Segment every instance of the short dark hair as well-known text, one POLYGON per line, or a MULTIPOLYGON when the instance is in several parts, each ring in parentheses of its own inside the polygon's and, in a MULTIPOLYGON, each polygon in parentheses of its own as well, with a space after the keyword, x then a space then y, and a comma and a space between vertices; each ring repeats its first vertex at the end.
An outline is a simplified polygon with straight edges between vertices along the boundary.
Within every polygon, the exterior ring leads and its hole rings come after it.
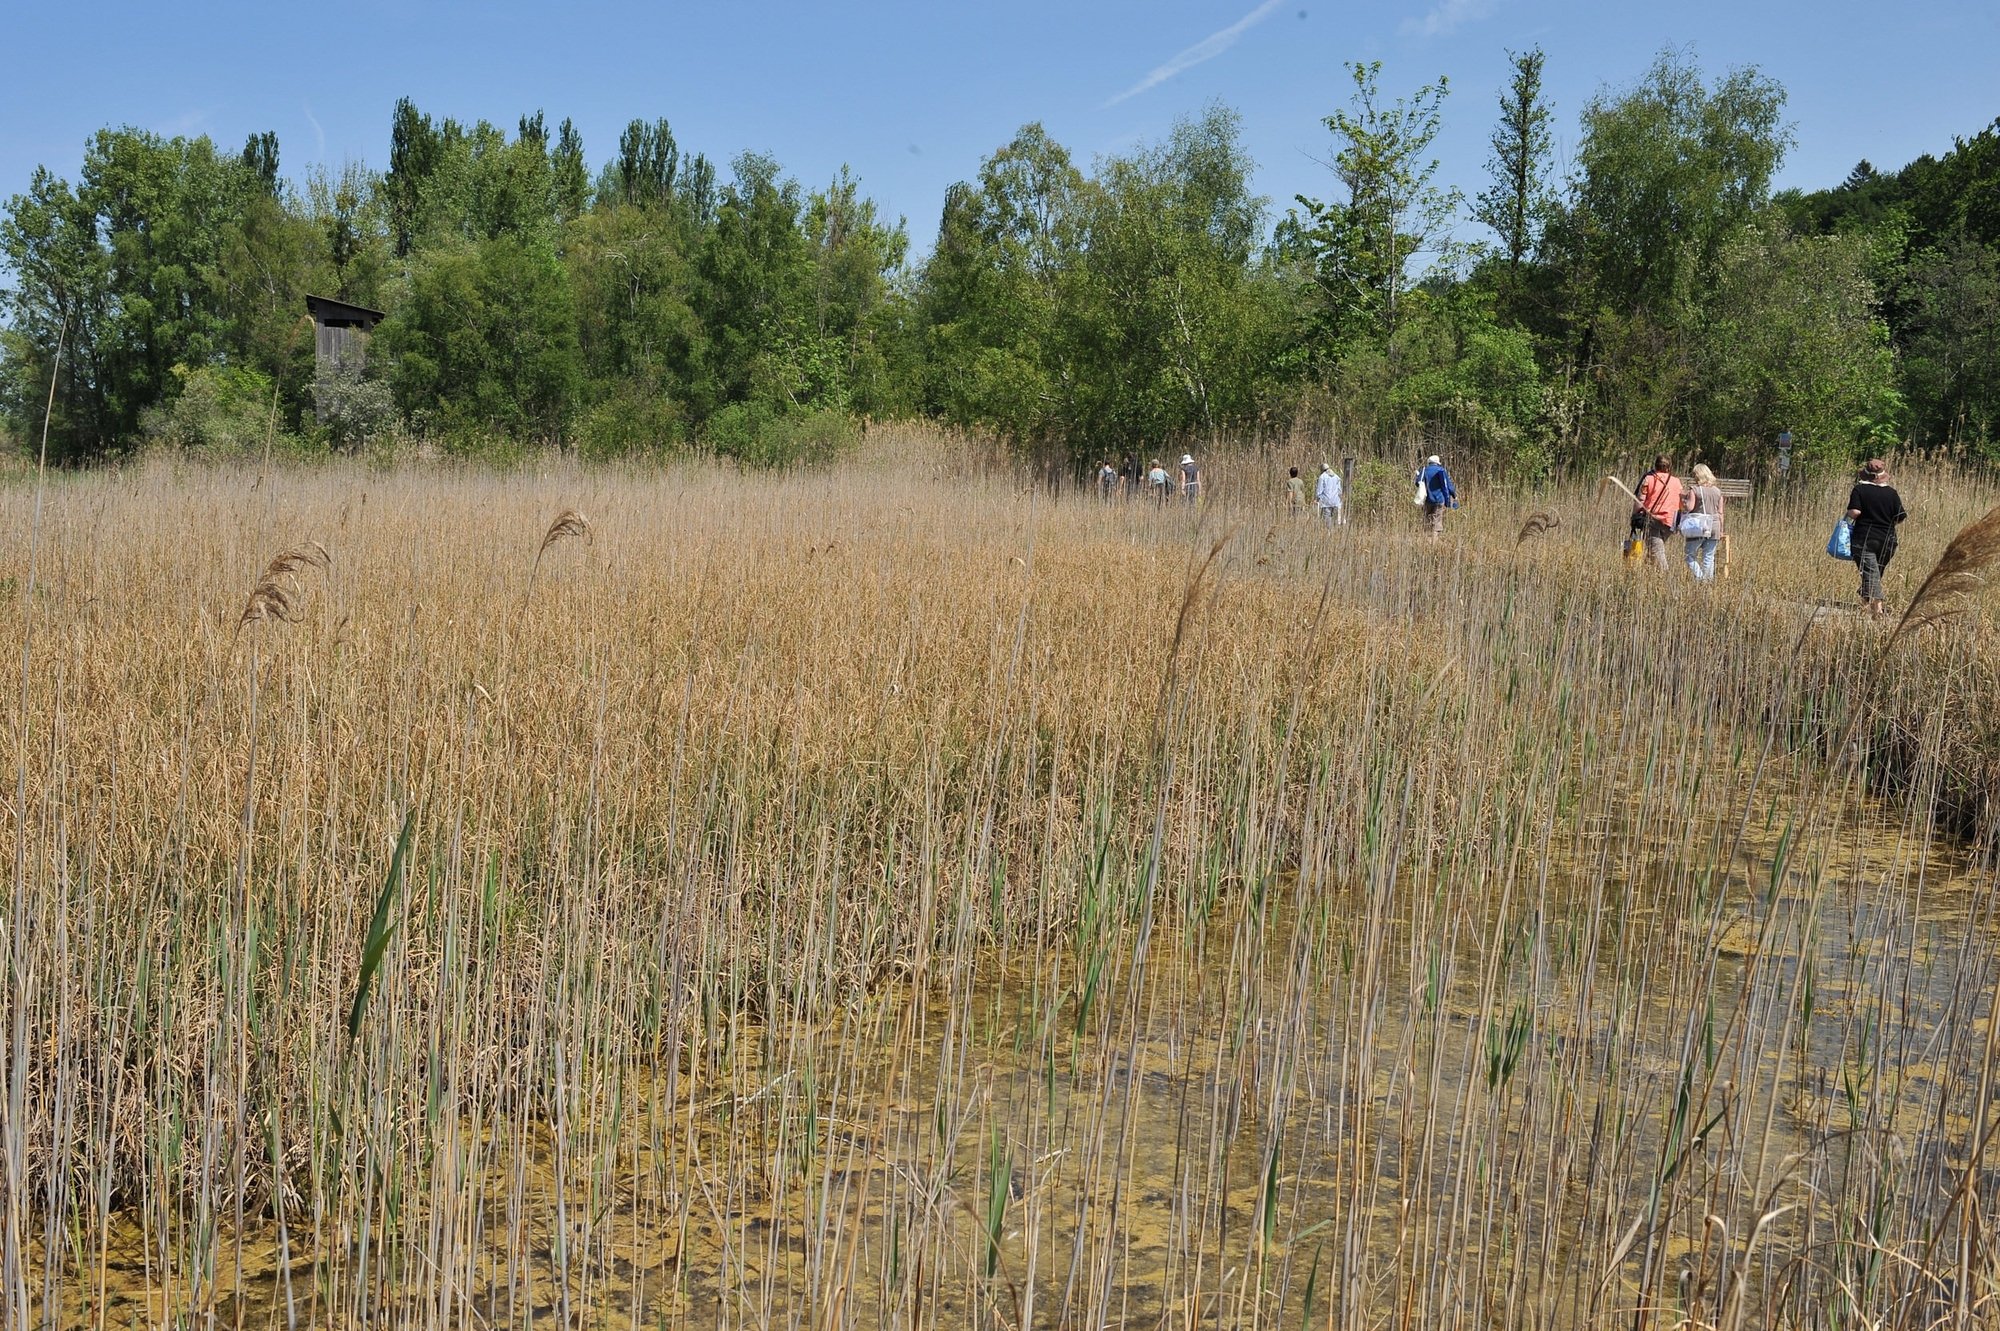
POLYGON ((1289 469, 1290 476, 1297 477, 1299 473, 1299 470, 1295 465, 1289 469))
POLYGON ((1667 454, 1661 454, 1656 456, 1654 464, 1654 470, 1659 471, 1666 471, 1671 470, 1672 465, 1671 460, 1667 454))

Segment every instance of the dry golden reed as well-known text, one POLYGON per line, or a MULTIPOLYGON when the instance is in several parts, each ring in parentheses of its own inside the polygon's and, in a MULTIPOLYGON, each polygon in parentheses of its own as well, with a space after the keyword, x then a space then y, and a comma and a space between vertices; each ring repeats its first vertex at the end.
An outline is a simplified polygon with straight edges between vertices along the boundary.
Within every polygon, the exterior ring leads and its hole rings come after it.
MULTIPOLYGON (((720 469, 303 471, 148 468, 50 482, 44 592, 0 603, 0 624, 28 643, 7 819, 3 1300, 16 1323, 307 1326, 1100 1325, 1662 1327, 1976 1324, 2000 1305, 1980 1222, 1995 1055, 1981 1021, 1995 984, 1993 863, 1976 817, 1946 836, 1968 755, 1994 739, 1995 656, 1970 617, 1897 644, 1899 669, 1870 676, 1884 634, 1850 613, 1852 571, 1819 553, 1838 492, 1804 487, 1733 509, 1731 578, 1703 587, 1619 560, 1629 508, 1600 485, 1515 493, 1468 476, 1442 542, 1425 539, 1404 493, 1341 529, 1284 517, 1281 456, 1217 457, 1200 507, 1047 494, 917 433, 837 469, 775 478, 720 469), (1839 743, 1860 690, 1885 726, 1839 743), (289 622, 231 653, 244 627, 289 622)), ((1991 537, 1947 539, 1994 498, 1980 481, 1908 469, 1910 523, 1890 595, 1924 614, 1975 587, 1991 537)), ((29 490, 1 488, 0 577, 26 565, 29 490)))

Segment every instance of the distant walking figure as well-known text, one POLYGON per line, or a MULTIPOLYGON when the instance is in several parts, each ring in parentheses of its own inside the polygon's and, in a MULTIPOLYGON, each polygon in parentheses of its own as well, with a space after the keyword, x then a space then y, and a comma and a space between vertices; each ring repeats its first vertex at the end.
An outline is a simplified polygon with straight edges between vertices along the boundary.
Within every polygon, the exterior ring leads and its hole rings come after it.
POLYGON ((1423 511, 1428 535, 1441 538, 1444 528, 1444 511, 1457 507, 1455 487, 1446 469, 1437 455, 1431 455, 1416 477, 1423 493, 1423 511))
POLYGON ((1881 577, 1896 552, 1899 526, 1908 516, 1897 491, 1890 484, 1886 463, 1874 458, 1865 464, 1848 500, 1846 515, 1853 523, 1851 542, 1853 557, 1860 571, 1860 600, 1865 610, 1878 617, 1886 613, 1881 577))
POLYGON ((1320 520, 1328 526, 1344 525, 1344 500, 1341 476, 1327 463, 1323 463, 1315 488, 1315 497, 1320 520))
POLYGON ((1181 494, 1190 504, 1199 501, 1201 490, 1201 479, 1199 470, 1191 454, 1184 454, 1179 465, 1181 480, 1181 494))
POLYGON ((1166 503, 1170 493, 1171 481, 1169 474, 1155 458, 1147 475, 1147 481, 1153 492, 1156 501, 1162 504, 1166 503))
POLYGON ((1683 501, 1686 514, 1680 521, 1685 539, 1684 558, 1690 573, 1697 582, 1713 581, 1716 550, 1723 535, 1724 500, 1712 470, 1704 464, 1697 464, 1693 469, 1694 485, 1683 501))
POLYGON ((1097 475, 1097 480, 1101 499, 1107 501, 1111 500, 1118 486, 1119 479, 1118 473, 1109 460, 1102 462, 1097 475))
POLYGON ((1682 506, 1683 488, 1678 478, 1673 475, 1671 461, 1667 455, 1656 456, 1654 469, 1643 478, 1637 491, 1640 508, 1646 516, 1645 533, 1645 547, 1647 558, 1662 572, 1669 570, 1665 539, 1673 533, 1682 506))
POLYGON ((1289 474, 1285 484, 1288 509, 1291 516, 1295 518, 1303 514, 1304 506, 1304 483, 1298 469, 1295 465, 1289 469, 1289 474))

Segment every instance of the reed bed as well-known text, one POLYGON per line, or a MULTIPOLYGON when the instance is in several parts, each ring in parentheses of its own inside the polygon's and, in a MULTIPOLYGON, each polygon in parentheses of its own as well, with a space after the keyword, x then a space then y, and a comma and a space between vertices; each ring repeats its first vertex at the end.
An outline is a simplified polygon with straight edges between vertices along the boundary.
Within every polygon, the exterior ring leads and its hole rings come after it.
MULTIPOLYGON (((1705 589, 1620 566, 1621 513, 1587 488, 1475 494, 1439 543, 1398 510, 1331 532, 1273 509, 1246 464, 1216 467, 1201 510, 1047 496, 894 440, 835 472, 773 480, 717 471, 139 470, 52 480, 29 582, 32 489, 0 490, 0 616, 25 652, 8 713, 4 1287, 9 1326, 354 1326, 1971 1326, 1994 1317, 1994 862, 1976 798, 1996 684, 1975 576, 1949 618, 1903 638, 1820 603, 1851 598, 1850 572, 1817 553, 1839 493, 1792 493, 1732 515, 1732 578, 1705 589)), ((1901 602, 1993 493, 1943 473, 1903 483, 1915 522, 1889 582, 1901 602)))

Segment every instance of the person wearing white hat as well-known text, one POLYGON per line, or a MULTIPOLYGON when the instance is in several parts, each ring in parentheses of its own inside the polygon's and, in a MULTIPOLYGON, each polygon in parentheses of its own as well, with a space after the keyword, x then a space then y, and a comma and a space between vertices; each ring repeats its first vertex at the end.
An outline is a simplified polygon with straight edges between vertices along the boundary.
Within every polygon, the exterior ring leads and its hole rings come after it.
POLYGON ((1344 525, 1344 500, 1342 477, 1327 463, 1323 463, 1315 488, 1315 497, 1321 521, 1328 526, 1344 525))
POLYGON ((1201 479, 1199 470, 1191 454, 1184 454, 1179 465, 1181 476, 1181 491, 1184 498, 1191 504, 1199 501, 1201 489, 1201 479))
POLYGON ((1425 518, 1427 532, 1434 537, 1442 537, 1445 509, 1457 507, 1455 488, 1448 472, 1437 455, 1431 455, 1417 475, 1417 483, 1425 518))

